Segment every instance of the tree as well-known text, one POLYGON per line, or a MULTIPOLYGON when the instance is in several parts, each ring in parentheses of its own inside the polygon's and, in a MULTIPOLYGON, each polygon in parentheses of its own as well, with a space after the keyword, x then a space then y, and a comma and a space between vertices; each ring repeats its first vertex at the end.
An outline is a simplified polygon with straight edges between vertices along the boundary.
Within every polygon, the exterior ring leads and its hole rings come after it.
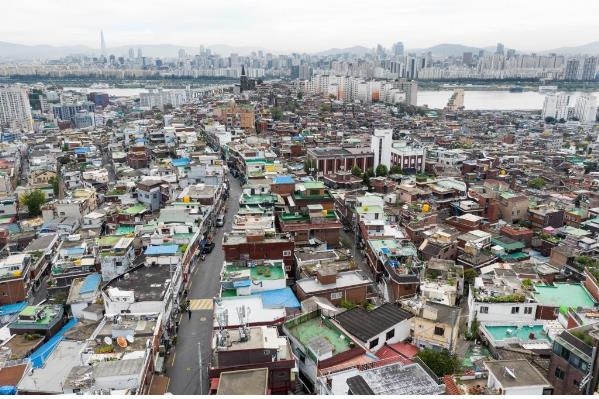
POLYGON ((455 354, 451 354, 446 348, 441 351, 436 351, 429 348, 425 348, 418 352, 418 357, 439 377, 454 374, 459 369, 460 363, 459 359, 455 354))
POLYGON ((352 175, 356 176, 357 177, 361 177, 363 172, 362 172, 361 168, 357 165, 354 165, 351 170, 352 175))
POLYGON ((376 169, 376 176, 387 176, 388 172, 388 168, 387 166, 383 164, 379 164, 376 169))
POLYGON ((371 185, 370 184, 370 178, 374 176, 374 172, 373 172, 372 168, 369 168, 362 174, 363 182, 370 190, 371 185))
POLYGON ((400 165, 394 165, 390 167, 389 173, 390 175, 399 174, 403 174, 403 171, 400 165))
POLYGON ((550 124, 554 124, 556 123, 556 119, 554 117, 548 116, 543 120, 547 123, 550 124))
POLYGON ((29 214, 29 216, 34 217, 41 215, 41 207, 45 202, 45 197, 44 193, 40 190, 35 190, 30 192, 23 195, 20 200, 20 204, 27 206, 29 214))
POLYGON ((297 94, 297 99, 301 100, 303 97, 303 92, 299 91, 297 94))
POLYGON ((304 171, 308 174, 310 174, 317 170, 317 168, 316 161, 308 158, 304 161, 304 171))
POLYGON ((470 268, 464 270, 464 279, 465 285, 469 285, 473 283, 475 278, 478 275, 475 269, 470 268))
POLYGON ((545 180, 539 177, 535 178, 534 178, 528 181, 528 184, 527 184, 529 188, 538 189, 542 189, 546 184, 545 180))
POLYGON ((59 179, 58 177, 54 177, 49 180, 49 182, 52 184, 54 195, 57 196, 59 195, 59 179))
POLYGON ((112 119, 108 119, 106 122, 106 126, 110 128, 113 127, 114 122, 113 121, 112 119))
POLYGON ((271 109, 271 113, 273 120, 278 121, 282 118, 283 113, 281 109, 277 107, 275 107, 271 109))

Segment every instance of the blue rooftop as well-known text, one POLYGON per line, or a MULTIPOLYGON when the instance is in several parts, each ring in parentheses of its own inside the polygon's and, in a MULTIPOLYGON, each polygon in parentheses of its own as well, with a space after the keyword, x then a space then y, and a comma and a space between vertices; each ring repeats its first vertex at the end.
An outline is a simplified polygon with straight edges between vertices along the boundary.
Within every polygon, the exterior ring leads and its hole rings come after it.
POLYGON ((295 183, 294 179, 291 176, 285 175, 281 176, 275 176, 273 179, 273 183, 276 184, 293 184, 295 183))
POLYGON ((80 294, 91 293, 95 292, 98 288, 100 284, 101 280, 101 275, 98 273, 94 273, 85 277, 83 283, 80 288, 79 292, 80 294))
POLYGON ((70 248, 66 248, 65 253, 70 256, 75 255, 81 255, 85 253, 85 248, 81 247, 72 247, 70 248))
POLYGON ((89 147, 77 147, 75 148, 74 149, 74 153, 77 154, 83 154, 91 152, 89 147))
POLYGON ((71 319, 51 338, 34 352, 32 354, 30 358, 33 368, 39 368, 43 367, 46 361, 50 356, 56 347, 62 340, 65 333, 70 329, 77 323, 77 319, 71 319))
POLYGON ((190 159, 185 157, 183 158, 175 159, 171 160, 171 164, 176 167, 181 167, 189 165, 190 161, 190 159))
POLYGON ((13 304, 5 305, 0 306, 0 316, 3 316, 13 314, 17 314, 21 312, 28 304, 27 302, 18 302, 13 304))
POLYGON ((257 295, 261 296, 263 304, 266 308, 300 308, 300 303, 293 292, 290 287, 280 289, 265 291, 257 293, 257 295))
POLYGON ((234 281, 233 283, 233 287, 236 288, 244 287, 248 287, 251 285, 251 281, 248 279, 249 280, 234 281))
POLYGON ((155 246, 149 246, 146 250, 144 254, 147 256, 150 255, 173 255, 177 253, 179 245, 157 245, 155 246))

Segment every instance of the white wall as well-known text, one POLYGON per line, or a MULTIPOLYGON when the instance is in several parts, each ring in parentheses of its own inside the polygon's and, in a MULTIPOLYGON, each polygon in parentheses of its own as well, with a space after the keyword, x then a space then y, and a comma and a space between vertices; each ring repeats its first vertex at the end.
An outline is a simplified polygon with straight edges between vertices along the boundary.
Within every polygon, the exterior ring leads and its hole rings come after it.
POLYGON ((533 322, 535 318, 537 303, 488 303, 476 302, 470 292, 469 297, 469 310, 468 327, 470 327, 474 319, 476 318, 478 322, 495 322, 522 323, 533 322), (513 315, 511 312, 512 307, 519 307, 519 313, 513 315), (483 313, 479 312, 481 307, 488 307, 488 313, 483 313), (529 314, 524 314, 524 308, 528 307, 532 308, 529 314))
POLYGON ((399 323, 375 337, 371 338, 367 343, 365 343, 366 348, 370 348, 370 342, 378 338, 379 340, 378 345, 370 349, 370 351, 375 352, 384 346, 385 343, 392 344, 405 341, 410 335, 410 332, 412 321, 410 318, 399 323), (394 336, 388 340, 386 340, 386 333, 392 329, 395 330, 394 336))

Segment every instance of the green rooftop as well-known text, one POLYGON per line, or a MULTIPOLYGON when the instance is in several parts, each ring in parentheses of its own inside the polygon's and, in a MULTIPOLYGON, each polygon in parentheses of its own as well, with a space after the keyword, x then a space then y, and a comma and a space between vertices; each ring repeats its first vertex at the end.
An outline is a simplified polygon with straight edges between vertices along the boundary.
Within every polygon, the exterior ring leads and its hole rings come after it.
POLYGON ((256 205, 268 203, 273 203, 277 201, 277 196, 269 194, 262 194, 250 195, 244 194, 241 198, 240 204, 245 205, 256 205))
POLYGON ((525 248, 524 244, 518 241, 510 240, 505 240, 500 237, 496 237, 491 239, 492 244, 500 246, 507 251, 514 251, 519 250, 525 248))
POLYGON ((147 211, 147 210, 146 206, 140 203, 125 209, 122 213, 129 215, 136 215, 147 211))
POLYGON ((325 188, 324 182, 316 181, 309 181, 300 183, 299 184, 304 186, 306 189, 307 190, 316 189, 320 189, 325 188))
POLYGON ((577 228, 570 226, 566 226, 562 229, 566 234, 575 236, 576 237, 581 237, 592 234, 589 231, 577 228))
POLYGON ((369 213, 378 213, 382 214, 383 212, 383 208, 379 205, 364 205, 366 206, 362 206, 356 207, 356 211, 358 214, 369 213))
POLYGON ((135 232, 135 227, 133 226, 120 226, 116 229, 115 234, 116 236, 132 234, 135 232))
POLYGON ((584 309, 594 308, 595 304, 595 300, 582 284, 557 283, 552 286, 542 285, 536 285, 535 288, 534 299, 542 305, 547 306, 560 307, 560 312, 564 313, 569 307, 574 308, 581 307, 584 309))
POLYGON ((113 247, 121 238, 120 236, 116 235, 111 235, 109 236, 105 236, 97 239, 97 244, 101 247, 113 247))
POLYGON ((322 337, 334 347, 333 356, 346 351, 350 349, 350 345, 351 339, 334 326, 327 320, 323 320, 319 317, 313 317, 313 318, 297 323, 289 322, 289 329, 293 336, 301 342, 304 346, 309 347, 309 343, 316 337, 322 337))

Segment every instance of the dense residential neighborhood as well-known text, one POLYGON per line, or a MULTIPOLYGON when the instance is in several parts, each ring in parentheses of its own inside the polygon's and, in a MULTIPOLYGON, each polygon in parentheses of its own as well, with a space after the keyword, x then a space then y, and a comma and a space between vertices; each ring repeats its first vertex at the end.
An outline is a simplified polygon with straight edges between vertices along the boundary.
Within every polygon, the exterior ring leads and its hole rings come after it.
POLYGON ((417 81, 402 79, 388 82, 389 102, 356 85, 361 101, 342 93, 341 81, 318 76, 316 86, 300 79, 263 81, 247 76, 242 65, 239 84, 172 91, 159 89, 137 95, 115 96, 98 91, 73 90, 50 84, 2 86, 0 92, 13 102, 12 124, 3 128, 0 155, 0 384, 22 394, 515 394, 592 394, 598 390, 599 374, 599 204, 598 131, 595 119, 559 121, 547 117, 555 94, 548 94, 543 111, 464 111, 464 91, 457 89, 443 110, 416 106, 417 81))

